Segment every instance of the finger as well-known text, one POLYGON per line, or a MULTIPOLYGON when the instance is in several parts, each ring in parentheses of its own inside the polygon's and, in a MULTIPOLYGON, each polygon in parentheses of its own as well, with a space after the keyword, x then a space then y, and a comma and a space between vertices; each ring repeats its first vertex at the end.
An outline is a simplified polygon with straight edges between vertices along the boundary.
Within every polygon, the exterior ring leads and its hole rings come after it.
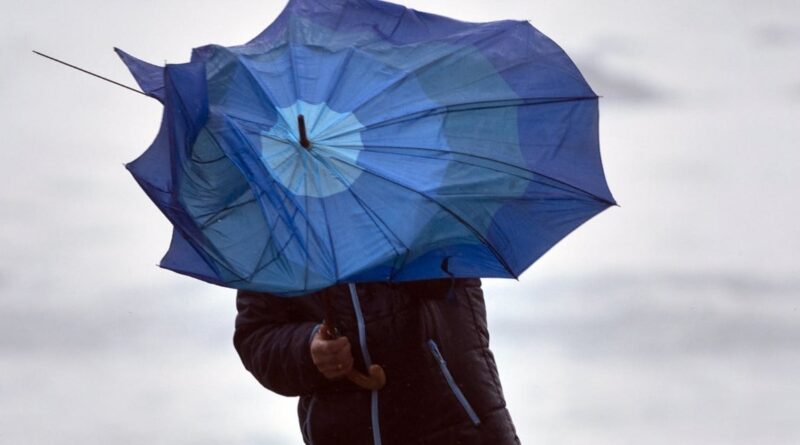
POLYGON ((350 371, 352 368, 352 362, 348 363, 344 363, 340 364, 339 365, 335 374, 337 379, 338 378, 342 378, 346 376, 350 371))
POLYGON ((348 373, 352 369, 353 365, 353 361, 352 357, 347 357, 346 359, 340 362, 333 363, 329 363, 319 366, 318 368, 320 371, 326 378, 333 379, 342 377, 348 373))
POLYGON ((343 347, 333 354, 334 356, 338 358, 349 357, 352 355, 351 351, 351 347, 349 343, 343 347))
POLYGON ((311 357, 314 364, 318 366, 333 362, 336 357, 332 355, 325 352, 319 347, 313 347, 312 345, 311 352, 311 357))
POLYGON ((339 373, 343 375, 344 375, 350 371, 353 367, 353 361, 351 357, 349 357, 340 362, 335 364, 335 370, 339 373))
POLYGON ((316 366, 318 367, 317 368, 325 372, 336 370, 339 366, 339 365, 343 363, 336 361, 329 361, 316 366))
POLYGON ((352 357, 349 357, 349 358, 341 363, 342 366, 341 369, 343 373, 344 374, 348 373, 353 367, 354 362, 353 361, 352 357))
POLYGON ((345 337, 340 337, 333 340, 324 340, 322 346, 324 352, 331 354, 335 354, 343 348, 349 345, 349 340, 345 337))
POLYGON ((323 368, 318 368, 320 373, 327 378, 333 378, 334 375, 337 370, 330 367, 327 367, 323 368))
POLYGON ((315 338, 312 342, 310 349, 315 363, 327 361, 327 356, 333 356, 344 348, 349 348, 349 340, 345 337, 334 340, 326 340, 315 338))
POLYGON ((317 366, 317 367, 323 374, 327 374, 334 373, 340 371, 345 368, 348 363, 338 362, 330 362, 317 366))
POLYGON ((314 360, 314 365, 319 369, 327 369, 333 367, 335 367, 337 363, 340 363, 338 361, 331 357, 327 357, 327 358, 322 359, 315 361, 314 360))
POLYGON ((340 350, 340 353, 333 354, 329 353, 321 352, 312 352, 312 360, 315 365, 320 366, 324 366, 330 364, 336 364, 342 362, 346 358, 352 356, 348 351, 347 354, 342 354, 340 350))
POLYGON ((352 356, 351 352, 349 348, 345 348, 337 353, 336 355, 335 353, 334 360, 338 363, 343 363, 349 360, 352 360, 352 356))
POLYGON ((337 366, 337 368, 328 369, 321 373, 327 378, 333 380, 338 379, 344 377, 349 370, 346 370, 343 366, 340 370, 337 366))

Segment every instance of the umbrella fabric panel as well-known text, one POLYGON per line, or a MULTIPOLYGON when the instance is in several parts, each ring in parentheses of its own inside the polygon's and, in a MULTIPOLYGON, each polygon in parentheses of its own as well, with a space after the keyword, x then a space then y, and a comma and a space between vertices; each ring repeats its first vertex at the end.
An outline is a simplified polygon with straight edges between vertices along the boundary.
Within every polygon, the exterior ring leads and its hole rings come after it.
POLYGON ((518 119, 529 124, 520 126, 520 138, 522 150, 529 165, 535 165, 537 170, 545 175, 580 189, 612 206, 616 203, 608 187, 604 173, 599 148, 599 116, 597 99, 555 103, 548 107, 521 107, 518 111, 518 119), (583 130, 575 131, 576 127, 583 130))
POLYGON ((165 99, 163 68, 140 60, 126 53, 118 48, 114 48, 115 51, 134 75, 135 79, 145 94, 155 98, 163 104, 165 99))

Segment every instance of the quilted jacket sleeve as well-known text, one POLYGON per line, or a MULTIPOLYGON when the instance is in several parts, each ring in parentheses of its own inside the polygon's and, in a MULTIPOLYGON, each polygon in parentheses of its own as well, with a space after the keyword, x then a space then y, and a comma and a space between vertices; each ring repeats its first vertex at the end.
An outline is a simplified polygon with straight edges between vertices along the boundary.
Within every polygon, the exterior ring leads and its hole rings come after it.
POLYGON ((295 396, 313 393, 315 388, 324 383, 324 378, 313 363, 310 354, 310 341, 317 328, 317 323, 298 320, 294 317, 291 300, 266 294, 239 290, 237 297, 237 307, 238 313, 235 324, 234 345, 244 365, 265 388, 285 396, 295 396))

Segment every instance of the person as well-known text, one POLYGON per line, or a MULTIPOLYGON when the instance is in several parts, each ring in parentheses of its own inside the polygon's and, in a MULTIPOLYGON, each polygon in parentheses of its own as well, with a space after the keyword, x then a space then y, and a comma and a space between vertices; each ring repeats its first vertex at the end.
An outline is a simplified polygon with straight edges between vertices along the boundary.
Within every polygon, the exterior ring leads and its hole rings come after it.
POLYGON ((483 294, 479 278, 417 281, 340 284, 301 297, 285 297, 243 290, 238 291, 234 343, 244 365, 265 388, 285 396, 299 396, 298 415, 304 443, 317 445, 338 444, 358 445, 487 444, 499 445, 520 444, 506 405, 493 356, 490 350, 483 294), (363 390, 344 377, 352 367, 365 374, 369 363, 381 364, 386 375, 386 384, 381 390, 363 390), (326 304, 336 315, 335 327, 340 337, 327 340, 319 328, 326 314, 326 304))

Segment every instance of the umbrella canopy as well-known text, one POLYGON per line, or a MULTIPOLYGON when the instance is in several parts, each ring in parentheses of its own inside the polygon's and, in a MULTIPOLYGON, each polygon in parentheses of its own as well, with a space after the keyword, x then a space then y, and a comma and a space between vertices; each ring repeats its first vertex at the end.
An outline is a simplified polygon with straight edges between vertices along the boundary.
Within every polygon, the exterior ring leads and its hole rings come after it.
POLYGON ((224 286, 288 295, 301 294, 342 282, 405 280, 451 277, 516 277, 572 230, 614 203, 603 174, 598 141, 598 98, 565 52, 525 21, 466 23, 375 0, 292 0, 273 24, 247 44, 234 47, 210 45, 195 49, 189 63, 157 67, 118 51, 144 91, 165 104, 161 130, 149 150, 126 167, 174 226, 172 243, 160 266, 224 286))

